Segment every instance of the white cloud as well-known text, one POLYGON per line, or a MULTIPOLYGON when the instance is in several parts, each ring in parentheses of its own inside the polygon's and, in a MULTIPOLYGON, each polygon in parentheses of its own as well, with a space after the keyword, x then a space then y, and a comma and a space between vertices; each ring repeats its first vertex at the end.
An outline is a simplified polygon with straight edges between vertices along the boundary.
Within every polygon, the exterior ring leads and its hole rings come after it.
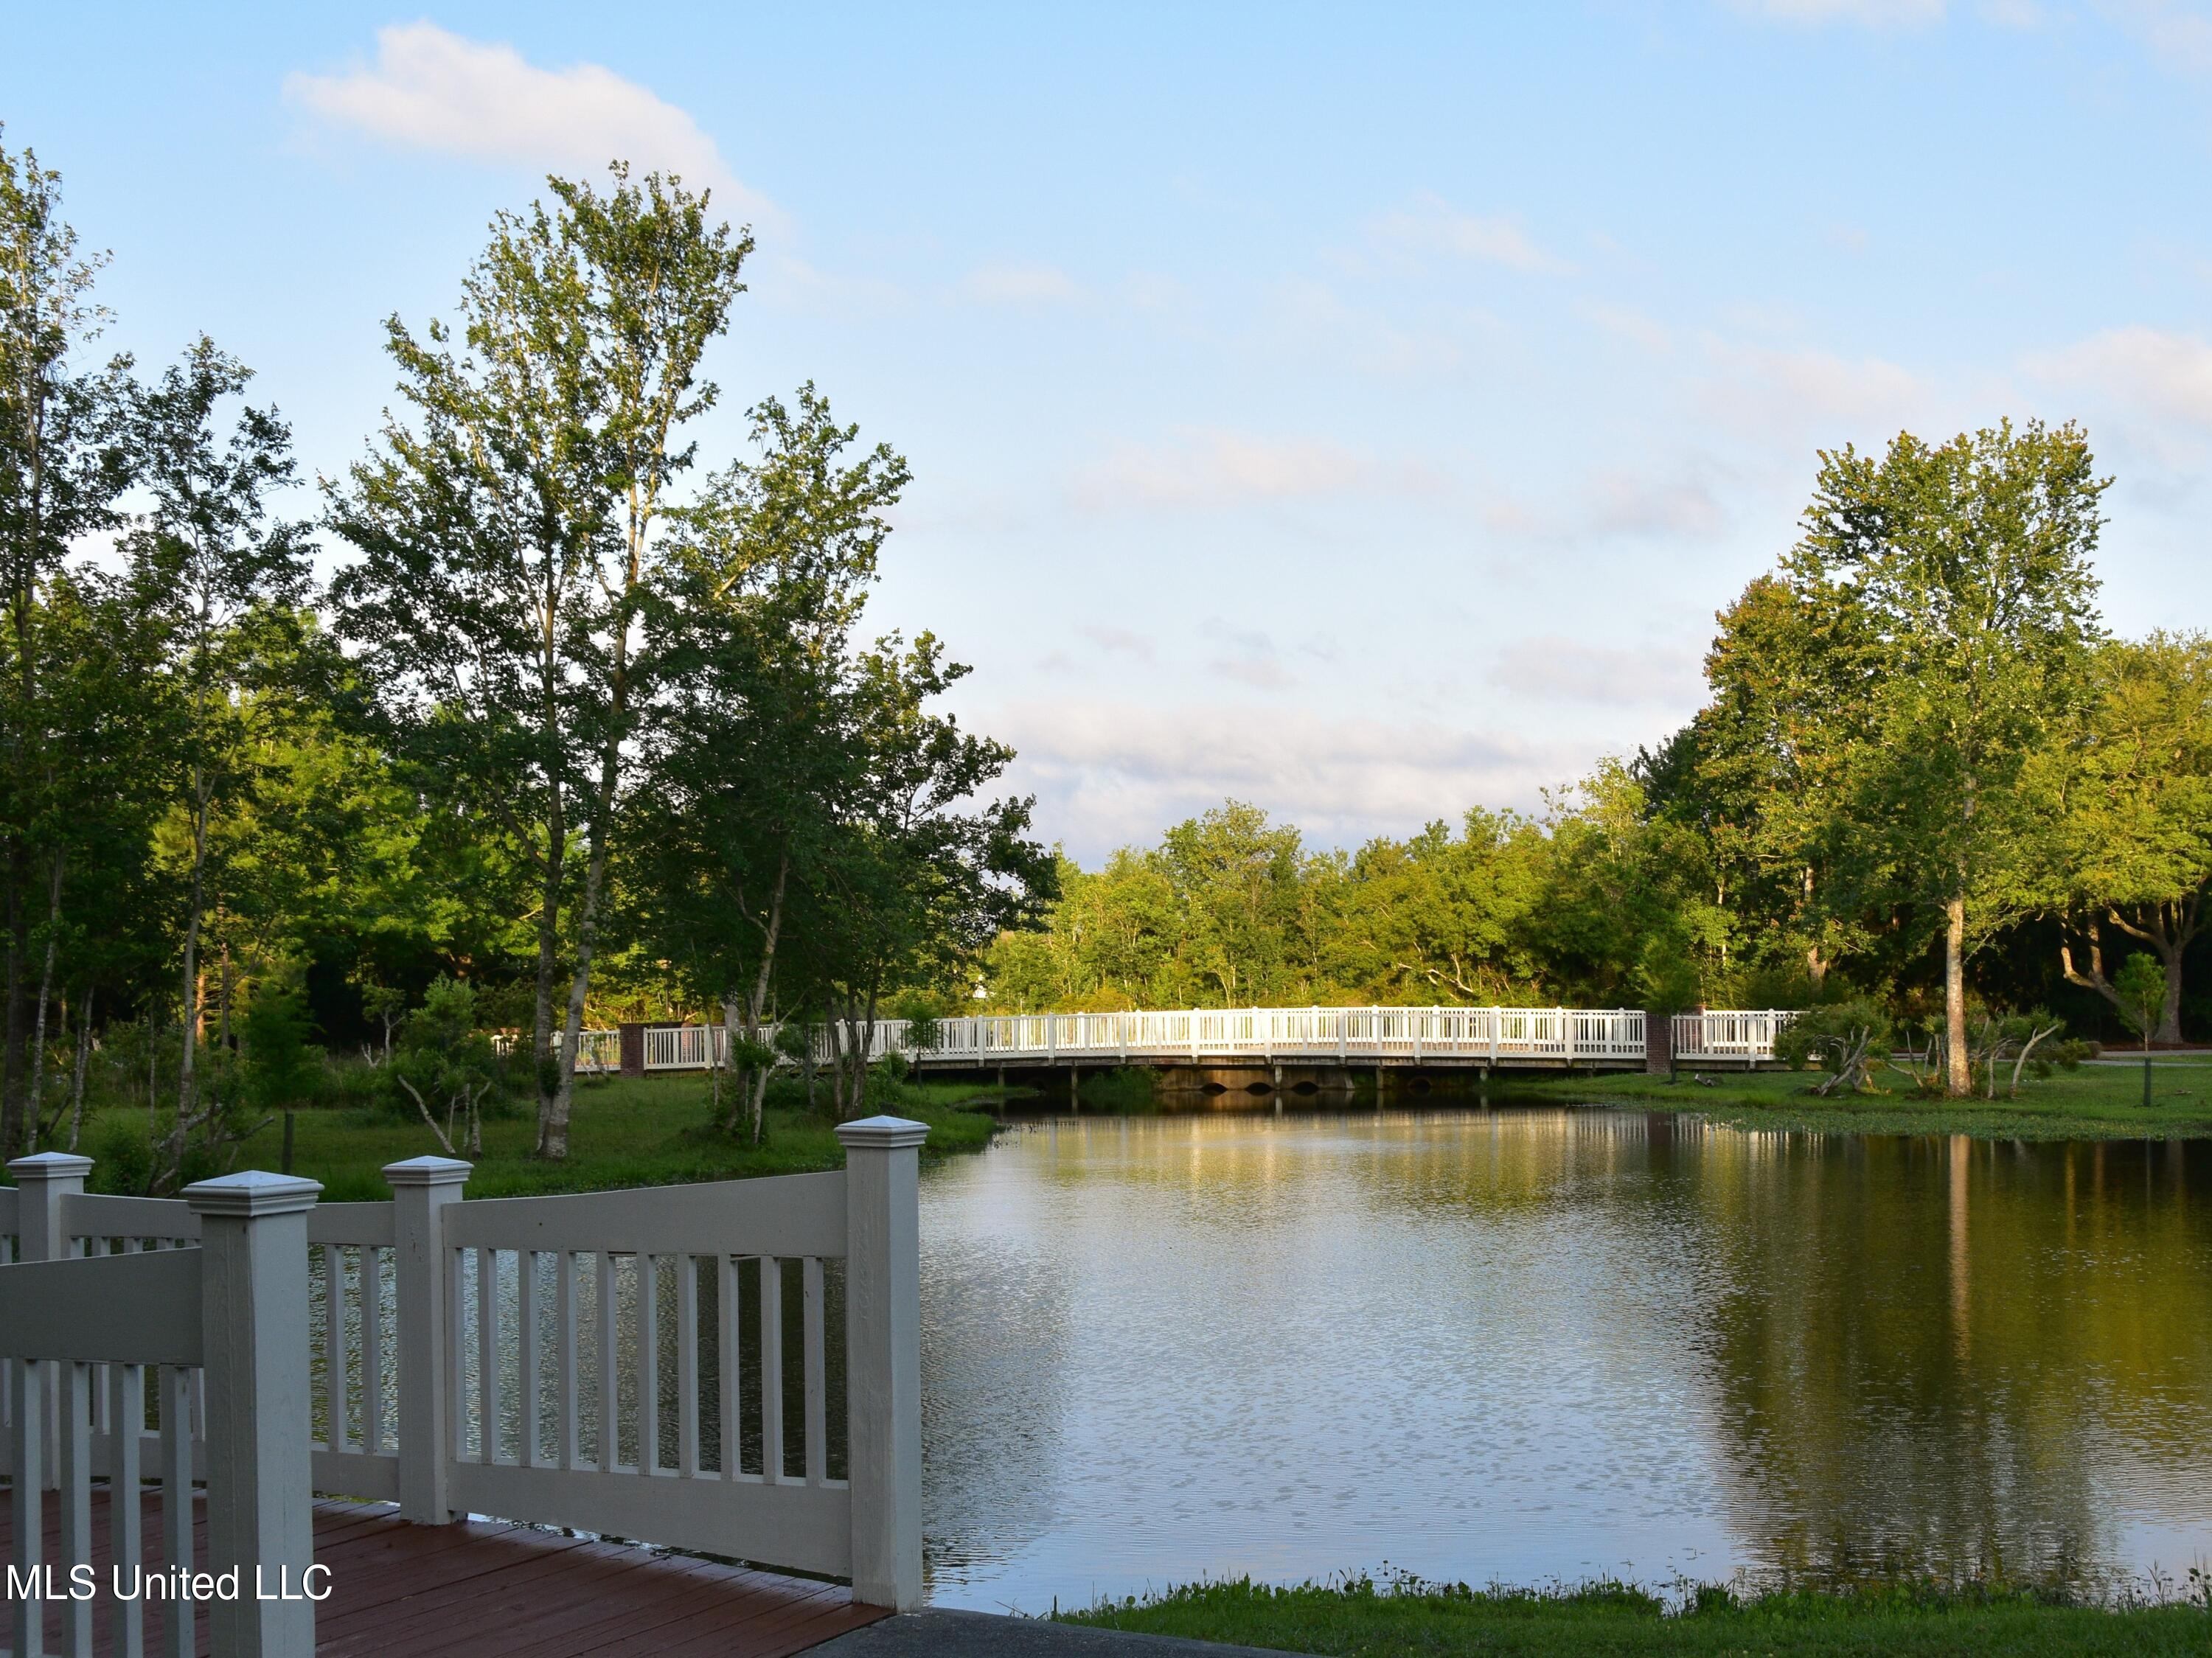
POLYGON ((379 29, 375 58, 331 74, 289 74, 284 83, 285 97, 332 126, 357 131, 396 147, 484 161, 595 174, 611 159, 627 160, 638 168, 678 173, 692 185, 712 187, 730 209, 759 215, 769 204, 736 179, 712 139, 689 113, 605 67, 586 63, 554 70, 532 65, 509 45, 470 40, 426 21, 379 29))
POLYGON ((1110 654, 1122 654, 1147 662, 1156 659, 1156 647, 1152 637, 1127 629, 1101 625, 1082 625, 1075 630, 1100 649, 1110 654))
POLYGON ((2141 325, 2105 331, 2061 350, 2030 356, 2026 362, 2028 372, 2046 381, 2081 392, 2135 415, 2212 428, 2212 346, 2197 336, 2164 332, 2141 325))
POLYGON ((1711 416, 1740 435, 1768 444, 1796 445, 1808 438, 1823 445, 1887 437, 1929 412, 1933 390, 1918 374, 1879 357, 1849 358, 1816 348, 1743 346, 1708 336, 1704 344, 1714 374, 1699 386, 1699 397, 1711 416))
POLYGON ((1433 488, 1436 481, 1415 465, 1386 466, 1330 439, 1273 438, 1218 428, 1178 428, 1165 443, 1148 446, 1121 442, 1103 461, 1081 471, 1071 482, 1068 494, 1077 505, 1093 511, 1158 508, 1221 507, 1243 503, 1313 499, 1378 487, 1433 488))
POLYGON ((1516 220, 1506 216, 1483 216, 1464 213, 1435 195, 1423 194, 1408 207, 1385 212, 1370 222, 1376 240, 1403 247, 1444 253, 1532 274, 1560 274, 1573 267, 1538 246, 1516 220))
POLYGON ((1709 454, 1692 452, 1668 462, 1662 471, 1642 471, 1615 466, 1596 467, 1559 484, 1542 503, 1501 489, 1482 491, 1476 511, 1484 525, 1504 539, 1569 550, 1613 537, 1650 537, 1688 543, 1711 543, 1723 535, 1729 518, 1716 485, 1727 481, 1728 469, 1709 454))
POLYGON ((1664 325, 1632 307, 1599 303, 1587 307, 1584 313, 1593 323, 1606 331, 1637 345, 1655 355, 1664 355, 1673 349, 1673 335, 1664 325))
POLYGON ((1041 796, 1041 823, 1071 826, 1070 851, 1092 861, 1118 844, 1153 842, 1164 827, 1232 797, 1246 799, 1298 826, 1313 843, 1352 845, 1376 833, 1401 834, 1474 805, 1537 806, 1540 791, 1586 769, 1591 756, 1570 744, 1534 745, 1516 738, 1469 732, 1419 720, 1383 721, 1305 717, 1281 708, 1194 705, 1155 709, 1117 701, 1067 701, 1025 703, 991 714, 987 727, 1017 747, 1014 786, 1041 796))
POLYGON ((1616 468, 1599 470, 1590 479, 1583 509, 1588 528, 1601 535, 1656 535, 1711 538, 1723 528, 1724 513, 1707 477, 1698 469, 1686 467, 1664 477, 1643 475, 1616 468))
POLYGON ((1067 274, 1050 265, 986 265, 973 271, 961 282, 961 290, 967 298, 988 303, 1028 305, 1070 301, 1079 296, 1079 288, 1067 274))
POLYGON ((1881 29, 1917 27, 1941 21, 1946 12, 1945 0, 1731 0, 1732 9, 1743 15, 1786 23, 1814 26, 1840 22, 1881 29))
POLYGON ((2122 27, 2142 40, 2154 61, 2161 66, 2195 74, 2212 72, 2212 18, 2202 7, 2170 0, 2108 0, 2100 9, 2122 27))
POLYGON ((1677 708, 1693 707, 1700 700, 1702 679, 1698 664, 1679 650, 1636 650, 1603 647, 1557 636, 1529 638, 1508 647, 1494 659, 1487 677, 1494 686, 1536 701, 1565 700, 1610 707, 1657 706, 1677 708))

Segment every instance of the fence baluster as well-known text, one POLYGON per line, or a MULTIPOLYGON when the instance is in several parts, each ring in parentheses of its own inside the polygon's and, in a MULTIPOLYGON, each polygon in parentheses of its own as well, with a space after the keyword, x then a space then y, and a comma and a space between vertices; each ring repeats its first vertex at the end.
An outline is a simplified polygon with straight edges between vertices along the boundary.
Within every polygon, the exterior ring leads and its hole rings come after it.
POLYGON ((759 1262, 763 1448, 763 1473, 767 1483, 777 1483, 784 1478, 783 1437, 781 1315, 782 1309, 781 1261, 775 1256, 762 1256, 759 1262))
POLYGON ((701 1474, 698 1387, 699 1358, 698 1340, 699 1257, 690 1254, 677 1256, 676 1288, 678 1302, 678 1405, 679 1468, 684 1476, 696 1478, 701 1474))
MULTIPOLYGON (((109 1419, 113 1425, 109 1443, 111 1570, 142 1565, 143 1558, 142 1494, 142 1438, 144 1424, 144 1366, 119 1363, 108 1365, 109 1419)), ((113 1600, 113 1658, 143 1658, 143 1597, 113 1600)))
POLYGON ((556 1363, 558 1368, 558 1466, 570 1469, 580 1468, 578 1424, 578 1302, 574 1253, 564 1248, 556 1254, 556 1363))
POLYGON ((361 1251, 362 1271, 362 1378, 363 1449, 371 1455, 383 1455, 385 1442, 383 1430, 385 1379, 384 1354, 385 1310, 383 1250, 369 1245, 361 1251))
POLYGON ((650 1477, 659 1468, 659 1433, 658 1258, 647 1250, 636 1255, 639 1426, 638 1473, 650 1477))
POLYGON ((517 1250, 518 1309, 520 1332, 518 1386, 519 1424, 518 1461, 524 1467, 541 1467, 539 1411, 542 1358, 537 1296, 538 1251, 517 1250))
POLYGON ((617 1278, 613 1254, 603 1248, 596 1252, 599 1398, 599 1466, 601 1472, 614 1473, 618 1466, 618 1412, 617 1347, 617 1278))
MULTIPOLYGON (((190 1370, 172 1366, 161 1368, 159 1390, 163 1476, 161 1514, 163 1564, 191 1571, 194 1566, 191 1431, 192 1402, 190 1370)), ((163 1643, 167 1658, 192 1658, 196 1649, 195 1603, 187 1596, 171 1596, 162 1602, 163 1643)))
POLYGON ((483 1248, 476 1248, 477 1335, 478 1380, 479 1461, 490 1465, 503 1461, 499 1453, 501 1412, 497 1342, 497 1250, 483 1248))
POLYGON ((717 1317, 719 1418, 720 1425, 720 1472, 723 1478, 736 1480, 743 1474, 740 1379, 739 1302, 738 1270, 729 1255, 719 1254, 714 1257, 717 1317))
POLYGON ((824 1276, 822 1258, 810 1255, 803 1260, 803 1352, 805 1376, 805 1479, 809 1485, 821 1485, 826 1479, 826 1362, 824 1315, 824 1276))
MULTIPOLYGON (((92 1562, 90 1401, 90 1367, 88 1363, 65 1361, 58 1363, 58 1467, 61 1575, 80 1564, 92 1562)), ((71 1599, 63 1606, 63 1646, 70 1658, 92 1658, 92 1606, 89 1600, 71 1599)))
MULTIPOLYGON (((43 1562, 44 1522, 44 1367, 42 1362, 10 1357, 3 1361, 9 1412, 12 1530, 9 1564, 22 1576, 35 1572, 43 1562)), ((11 1604, 12 1651, 18 1658, 40 1658, 45 1651, 43 1608, 40 1601, 25 1596, 11 1604)))

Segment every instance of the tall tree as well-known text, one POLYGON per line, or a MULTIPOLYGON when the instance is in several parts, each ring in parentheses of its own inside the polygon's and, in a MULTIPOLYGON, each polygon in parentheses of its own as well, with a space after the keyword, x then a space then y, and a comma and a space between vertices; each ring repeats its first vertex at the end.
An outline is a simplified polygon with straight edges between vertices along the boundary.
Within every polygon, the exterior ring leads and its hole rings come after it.
MULTIPOLYGON (((784 937, 796 913, 822 888, 838 826, 866 774, 853 707, 857 663, 853 637, 889 526, 884 517, 908 482, 906 464, 885 445, 848 459, 858 428, 836 424, 826 400, 808 385, 790 408, 771 398, 753 411, 761 459, 720 478, 677 544, 669 602, 656 607, 653 635, 666 695, 651 732, 652 782, 641 794, 635 864, 648 936, 701 998, 720 1007, 732 1053, 758 1052, 772 1013, 784 937)), ((731 1121, 743 1109, 758 1138, 769 1069, 740 1066, 731 1121)))
POLYGON ((1864 720, 1847 751, 1849 809, 1836 816, 1835 852, 1860 900, 1892 902, 1941 924, 1949 1092, 1970 1092, 1965 974, 1966 955, 2026 902, 2018 878, 2033 825, 2034 791, 2021 786, 2033 755, 2063 736, 2087 699, 2091 648, 2100 635, 2090 560, 2102 521, 2098 505, 2109 480, 2097 479, 2086 436, 2076 428, 2032 422, 2017 432, 2008 423, 1935 446, 1901 434, 1879 459, 1849 448, 1823 454, 1816 489, 1786 570, 1805 591, 1827 592, 1863 613, 1873 665, 1864 720))
POLYGON ((635 184, 618 162, 604 194, 571 180, 549 180, 556 204, 501 216, 464 287, 459 339, 436 322, 418 337, 393 318, 387 333, 412 421, 389 419, 379 448, 331 496, 331 526, 362 556, 336 584, 342 627, 374 666, 394 738, 436 767, 455 794, 529 850, 538 894, 534 1049, 539 1063, 538 1155, 565 1157, 577 1050, 638 720, 653 694, 637 654, 642 616, 660 572, 665 537, 689 506, 675 491, 696 456, 684 428, 715 401, 715 386, 699 377, 705 348, 725 330, 751 239, 709 216, 709 197, 655 173, 635 184), (570 971, 556 1042, 554 1004, 565 946, 570 971))
POLYGON ((4 1074, 0 1074, 0 1148, 10 1155, 27 1147, 32 1114, 25 1110, 32 1019, 27 1002, 33 929, 52 907, 40 902, 58 888, 55 848, 40 841, 37 823, 52 821, 48 797, 54 772, 53 714, 39 666, 44 653, 37 635, 44 585, 62 568, 74 541, 116 523, 115 501, 130 471, 116 422, 128 364, 89 365, 85 359, 106 319, 91 292, 105 256, 81 256, 76 234, 62 217, 61 179, 28 149, 12 154, 0 145, 0 603, 6 606, 3 777, 0 777, 0 834, 4 834, 6 955, 0 999, 4 1001, 4 1074))
MULTIPOLYGON (((295 481, 289 428, 273 410, 240 406, 227 434, 218 427, 252 375, 204 337, 140 398, 135 423, 143 484, 150 503, 125 537, 131 589, 162 641, 161 678, 172 732, 167 793, 179 835, 184 899, 181 920, 179 999, 183 1045, 170 1162, 179 1165, 188 1136, 221 1114, 200 1096, 198 1060, 204 1010, 203 938, 220 884, 219 819, 249 802, 258 786, 270 736, 269 719, 283 703, 269 669, 294 656, 310 580, 305 526, 272 517, 270 497, 295 481)), ((227 1022, 232 980, 227 959, 217 991, 227 1022)))

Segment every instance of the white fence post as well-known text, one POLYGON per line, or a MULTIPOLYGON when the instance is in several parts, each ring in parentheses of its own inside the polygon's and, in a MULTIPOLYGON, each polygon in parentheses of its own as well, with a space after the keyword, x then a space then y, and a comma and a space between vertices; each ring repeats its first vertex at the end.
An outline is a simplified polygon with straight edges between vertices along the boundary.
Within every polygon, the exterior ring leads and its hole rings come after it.
POLYGON ((64 1259, 71 1253, 62 1215, 65 1198, 82 1194, 86 1176, 94 1166, 91 1158, 65 1152, 48 1151, 10 1160, 7 1165, 18 1187, 18 1260, 29 1261, 64 1259))
MULTIPOLYGON (((71 1153, 51 1151, 10 1160, 7 1165, 18 1186, 17 1260, 27 1262, 64 1259, 75 1253, 62 1215, 67 1199, 82 1193, 85 1179, 94 1165, 91 1158, 71 1153)), ((44 1489, 58 1489, 60 1473, 58 1374, 54 1363, 40 1361, 27 1367, 43 1405, 40 1469, 44 1489)))
POLYGON ((851 1505, 853 1599, 860 1603, 908 1610, 922 1600, 919 1327, 918 1150, 928 1136, 927 1125, 891 1116, 877 1116, 836 1127, 847 1153, 848 1257, 847 1282, 849 1491, 851 1505))
POLYGON ((216 1574, 238 1570, 238 1594, 216 1599, 210 1613, 214 1650, 243 1658, 312 1658, 314 1649, 313 1481, 309 1439, 309 1302, 307 1215, 322 1188, 316 1181, 261 1171, 247 1171, 188 1186, 182 1194, 200 1221, 205 1401, 210 1498, 208 1513, 209 1566, 216 1574))
POLYGON ((459 1199, 472 1167, 464 1161, 428 1155, 388 1165, 380 1171, 394 1193, 394 1248, 398 1372, 397 1442, 401 1517, 418 1524, 444 1525, 453 1518, 447 1496, 447 1471, 453 1449, 451 1381, 453 1357, 449 1349, 448 1274, 445 1269, 443 1209, 459 1199))

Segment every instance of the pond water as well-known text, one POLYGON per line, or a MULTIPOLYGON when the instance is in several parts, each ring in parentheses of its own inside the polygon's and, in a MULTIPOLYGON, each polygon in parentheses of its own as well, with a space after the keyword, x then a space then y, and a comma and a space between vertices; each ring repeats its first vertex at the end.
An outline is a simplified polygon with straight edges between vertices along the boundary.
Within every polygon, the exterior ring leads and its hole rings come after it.
POLYGON ((2212 1557, 2212 1143, 2016 1145, 1951 1139, 1759 1134, 1621 1111, 1465 1110, 1067 1119, 1012 1127, 988 1153, 933 1165, 922 1184, 927 1554, 937 1604, 1030 1610, 1226 1573, 1281 1581, 1382 1565, 1476 1583, 1606 1574, 1722 1580, 1741 1568, 1835 1575, 1881 1567, 2177 1573, 2212 1557))

